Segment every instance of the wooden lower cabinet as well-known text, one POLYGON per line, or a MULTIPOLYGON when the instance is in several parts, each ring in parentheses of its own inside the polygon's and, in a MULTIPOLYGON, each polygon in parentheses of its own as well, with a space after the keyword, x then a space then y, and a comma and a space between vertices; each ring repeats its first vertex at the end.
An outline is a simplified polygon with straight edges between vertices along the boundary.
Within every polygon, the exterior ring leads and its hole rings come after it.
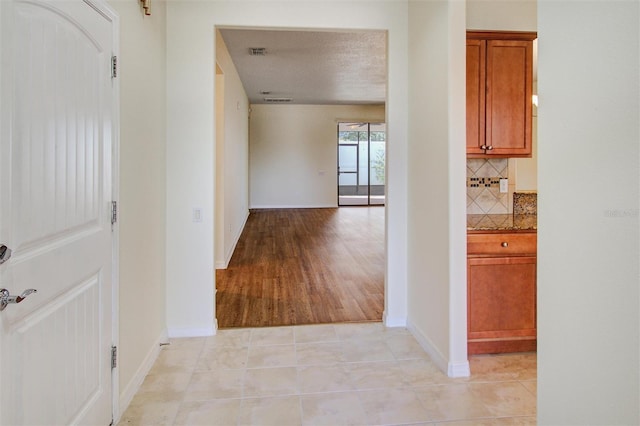
MULTIPOLYGON (((535 252, 529 254, 485 255, 470 255, 467 262, 468 268, 468 354, 536 351, 536 257, 535 252)), ((503 234, 502 239, 508 241, 511 234, 503 234)), ((535 240, 535 234, 531 234, 535 240)))

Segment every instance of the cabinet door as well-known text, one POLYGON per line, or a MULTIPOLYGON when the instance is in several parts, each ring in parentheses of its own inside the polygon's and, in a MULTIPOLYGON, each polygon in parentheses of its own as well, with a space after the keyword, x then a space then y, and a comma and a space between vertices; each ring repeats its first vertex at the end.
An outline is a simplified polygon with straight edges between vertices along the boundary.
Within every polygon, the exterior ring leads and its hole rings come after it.
POLYGON ((511 257, 481 257, 468 259, 468 327, 469 353, 488 353, 529 350, 535 349, 536 329, 536 256, 513 256, 511 257))
POLYGON ((483 154, 484 150, 479 147, 485 144, 485 90, 486 66, 485 62, 486 50, 486 40, 467 40, 466 53, 466 128, 467 154, 483 154))
POLYGON ((489 40, 487 42, 486 67, 486 145, 491 146, 493 155, 523 156, 531 156, 532 94, 532 53, 533 45, 531 41, 508 40, 489 40))

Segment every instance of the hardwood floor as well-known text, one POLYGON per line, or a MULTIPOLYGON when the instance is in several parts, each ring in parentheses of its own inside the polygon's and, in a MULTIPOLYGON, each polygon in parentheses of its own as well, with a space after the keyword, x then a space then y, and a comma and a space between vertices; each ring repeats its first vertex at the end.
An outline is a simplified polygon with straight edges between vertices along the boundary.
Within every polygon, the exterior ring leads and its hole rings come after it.
POLYGON ((228 268, 216 271, 216 310, 219 327, 248 327, 360 321, 381 321, 384 304, 384 206, 369 207, 343 207, 331 209, 290 209, 252 210, 228 268))

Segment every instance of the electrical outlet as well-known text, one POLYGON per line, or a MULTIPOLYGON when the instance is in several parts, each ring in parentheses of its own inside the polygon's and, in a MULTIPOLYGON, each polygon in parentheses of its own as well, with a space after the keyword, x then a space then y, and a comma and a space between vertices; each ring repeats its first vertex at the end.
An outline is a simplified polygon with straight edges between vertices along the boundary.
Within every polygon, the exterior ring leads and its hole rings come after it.
POLYGON ((504 178, 499 180, 500 192, 501 193, 507 193, 508 191, 508 179, 504 178))
POLYGON ((200 208, 193 208, 192 215, 192 221, 197 223, 198 222, 202 222, 202 209, 200 208))

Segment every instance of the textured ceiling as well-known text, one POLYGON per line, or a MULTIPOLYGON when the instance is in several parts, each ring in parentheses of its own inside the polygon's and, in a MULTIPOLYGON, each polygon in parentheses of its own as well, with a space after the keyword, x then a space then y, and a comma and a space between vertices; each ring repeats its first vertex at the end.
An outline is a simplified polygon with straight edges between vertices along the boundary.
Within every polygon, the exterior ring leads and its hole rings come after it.
POLYGON ((266 103, 265 98, 291 98, 294 104, 385 104, 387 74, 386 31, 358 31, 344 32, 235 29, 219 29, 252 104, 266 103), (266 48, 265 56, 252 56, 249 52, 250 48, 266 48))

